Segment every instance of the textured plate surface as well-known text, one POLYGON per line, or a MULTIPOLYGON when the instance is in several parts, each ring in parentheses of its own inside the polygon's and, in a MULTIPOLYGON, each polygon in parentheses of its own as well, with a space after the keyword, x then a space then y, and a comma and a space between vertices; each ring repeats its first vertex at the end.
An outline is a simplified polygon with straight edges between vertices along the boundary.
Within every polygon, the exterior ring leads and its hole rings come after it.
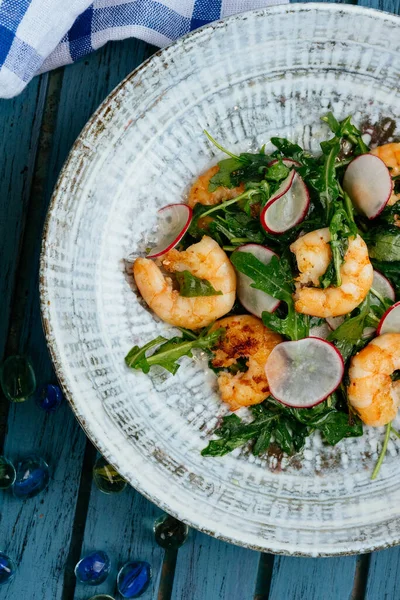
POLYGON ((362 439, 350 439, 331 449, 313 435, 301 456, 257 458, 242 450, 221 459, 201 458, 200 453, 216 423, 216 416, 225 412, 216 394, 214 375, 205 368, 204 359, 184 360, 175 378, 156 371, 150 377, 125 368, 123 357, 134 344, 142 344, 160 334, 172 335, 172 328, 155 319, 137 297, 123 257, 142 254, 155 238, 155 213, 161 206, 181 200, 194 178, 221 157, 202 134, 204 128, 233 151, 255 150, 275 135, 283 135, 315 151, 328 133, 318 118, 330 108, 340 118, 352 113, 357 123, 367 117, 373 124, 383 116, 399 118, 400 31, 398 18, 371 10, 341 5, 310 4, 277 7, 236 16, 199 30, 157 54, 123 82, 102 105, 79 137, 63 170, 52 201, 43 245, 41 288, 44 327, 57 372, 79 420, 97 447, 132 485, 161 507, 197 528, 235 543, 278 553, 325 555, 365 551, 400 542, 400 490, 399 443, 392 441, 378 481, 369 480, 384 431, 370 429, 362 439))

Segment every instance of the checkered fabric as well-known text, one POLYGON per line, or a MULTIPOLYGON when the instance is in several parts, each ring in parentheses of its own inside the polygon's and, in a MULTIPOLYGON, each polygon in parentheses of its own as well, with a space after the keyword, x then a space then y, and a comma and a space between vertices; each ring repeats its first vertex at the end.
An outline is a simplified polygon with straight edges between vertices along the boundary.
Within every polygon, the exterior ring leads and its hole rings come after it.
POLYGON ((76 61, 111 40, 119 40, 130 37, 135 37, 160 47, 196 28, 225 16, 256 8, 287 2, 288 0, 98 0, 92 2, 88 0, 0 0, 0 97, 7 98, 17 95, 36 74, 76 61))

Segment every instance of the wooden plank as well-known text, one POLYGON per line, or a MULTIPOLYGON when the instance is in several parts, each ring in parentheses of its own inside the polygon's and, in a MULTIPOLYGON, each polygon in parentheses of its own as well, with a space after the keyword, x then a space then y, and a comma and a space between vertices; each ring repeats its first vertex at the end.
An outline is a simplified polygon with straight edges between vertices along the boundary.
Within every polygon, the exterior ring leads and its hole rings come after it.
MULTIPOLYGON (((38 144, 40 126, 46 92, 47 76, 35 79, 21 95, 12 100, 0 100, 0 149, 2 158, 0 166, 0 249, 1 265, 0 288, 0 363, 4 355, 7 336, 16 269, 20 248, 21 235, 24 228, 26 210, 38 144)), ((7 422, 8 406, 4 401, 0 390, 0 454, 3 446, 7 422)))
MULTIPOLYGON (((249 600, 254 597, 257 573, 260 554, 254 551, 238 547, 215 539, 192 529, 189 539, 179 551, 178 555, 172 596, 173 600, 249 600)), ((284 598, 291 598, 282 596, 280 600, 284 598)))
POLYGON ((356 557, 330 558, 317 558, 275 557, 272 581, 269 600, 280 600, 284 599, 297 600, 337 600, 349 600, 352 593, 356 561, 356 557))
MULTIPOLYGON (((107 593, 116 596, 116 577, 118 569, 129 560, 146 560, 151 564, 153 573, 152 583, 147 593, 149 598, 156 598, 161 571, 164 552, 154 541, 153 526, 155 519, 162 514, 161 510, 149 502, 142 496, 129 486, 121 493, 116 495, 106 495, 98 490, 93 483, 82 551, 82 556, 94 550, 105 550, 109 555, 112 561, 112 571, 106 582, 97 587, 93 587, 93 593, 107 593)), ((87 586, 80 584, 76 585, 74 600, 87 600, 88 596, 87 586)))
POLYGON ((399 578, 400 560, 400 547, 396 547, 378 552, 374 552, 371 556, 370 569, 369 569, 366 593, 365 600, 397 600, 400 596, 400 582, 399 578))
MULTIPOLYGON (((66 404, 57 414, 47 416, 31 401, 21 405, 11 405, 6 443, 6 453, 13 458, 35 452, 48 459, 51 467, 52 479, 48 490, 36 498, 23 503, 5 493, 0 497, 0 515, 0 537, 2 549, 15 558, 18 564, 18 574, 10 585, 0 590, 0 598, 25 598, 31 600, 57 600, 61 598, 72 598, 73 590, 68 590, 63 597, 65 567, 71 575, 73 557, 68 550, 74 547, 79 559, 80 550, 71 539, 74 520, 80 521, 83 514, 75 514, 82 462, 86 439, 66 404)), ((61 86, 59 104, 54 96, 48 98, 48 107, 53 119, 52 123, 45 123, 41 133, 43 142, 30 197, 28 223, 18 277, 16 301, 19 307, 17 314, 24 313, 24 322, 11 324, 19 333, 16 340, 20 349, 33 357, 39 384, 51 380, 53 375, 41 327, 37 287, 41 231, 50 195, 57 173, 78 133, 97 105, 123 76, 127 74, 149 51, 147 46, 139 42, 129 42, 109 45, 80 64, 67 68, 61 86), (54 136, 51 129, 55 123, 54 136), (28 291, 27 298, 25 294, 25 285, 28 291), (20 299, 26 297, 25 303, 20 299)), ((79 498, 78 507, 87 507, 88 498, 79 498)), ((81 486, 82 493, 88 494, 91 486, 81 486)), ((59 77, 59 73, 53 73, 50 78, 59 77)))
POLYGON ((15 270, 20 247, 20 241, 29 194, 37 148, 44 101, 46 90, 47 76, 36 78, 21 95, 12 100, 0 100, 0 150, 1 154, 0 175, 0 248, 1 266, 0 289, 0 361, 3 353, 6 340, 12 292, 14 285, 15 270))

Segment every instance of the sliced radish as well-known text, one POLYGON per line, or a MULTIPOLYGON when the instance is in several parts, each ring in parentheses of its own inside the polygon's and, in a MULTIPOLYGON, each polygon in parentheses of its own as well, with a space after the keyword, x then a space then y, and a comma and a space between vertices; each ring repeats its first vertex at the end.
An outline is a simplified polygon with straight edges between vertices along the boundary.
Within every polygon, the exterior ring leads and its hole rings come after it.
POLYGON ((325 320, 325 322, 319 325, 314 326, 310 328, 310 334, 309 332, 310 337, 320 338, 325 340, 332 331, 332 330, 328 323, 325 320))
POLYGON ((266 231, 270 233, 280 234, 290 229, 302 221, 307 213, 310 200, 307 188, 301 177, 293 171, 294 174, 291 187, 277 198, 275 194, 267 203, 260 215, 261 224, 266 231))
MULTIPOLYGON (((243 273, 237 272, 237 294, 240 301, 244 308, 254 315, 261 318, 263 311, 273 312, 281 302, 264 292, 251 287, 253 280, 243 273)), ((247 244, 237 248, 236 252, 245 252, 250 253, 264 264, 268 264, 273 256, 277 256, 273 251, 266 247, 258 244, 247 244)))
POLYGON ((377 217, 385 207, 392 194, 393 185, 390 173, 384 162, 377 156, 370 154, 363 154, 352 161, 347 168, 343 180, 343 188, 347 192, 358 211, 366 216, 370 219, 377 217))
POLYGON ((329 326, 333 331, 343 324, 345 318, 344 314, 340 316, 334 317, 327 317, 326 320, 329 326))
POLYGON ((155 258, 164 254, 176 246, 183 237, 190 225, 193 213, 192 208, 185 204, 180 203, 168 205, 160 209, 158 212, 159 217, 158 228, 161 237, 156 247, 151 250, 147 257, 150 258, 155 258))
POLYGON ((296 174, 296 173, 293 169, 289 174, 281 183, 278 189, 277 190, 271 197, 268 201, 267 204, 269 204, 277 200, 283 196, 289 191, 291 187, 296 174))
POLYGON ((377 328, 377 335, 381 335, 385 333, 400 333, 400 302, 397 302, 386 311, 382 317, 379 324, 377 328))
POLYGON ((367 339, 371 337, 375 334, 376 330, 375 328, 371 327, 365 327, 363 330, 362 335, 362 339, 367 339))
MULTIPOLYGON (((372 286, 373 290, 377 291, 383 298, 389 298, 393 303, 395 300, 395 290, 390 282, 383 274, 376 270, 373 270, 373 281, 372 286)), ((371 304, 377 305, 380 304, 379 299, 371 292, 371 304)))
MULTIPOLYGON (((296 167, 294 166, 300 167, 301 165, 300 163, 292 159, 288 159, 284 158, 286 159, 282 159, 282 163, 289 168, 292 167, 296 167)), ((275 159, 271 161, 268 166, 271 166, 278 163, 281 160, 279 159, 275 159)))
POLYGON ((274 348, 269 356, 265 366, 265 370, 271 393, 276 399, 286 405, 297 408, 309 408, 325 400, 340 384, 344 373, 344 364, 341 354, 330 342, 317 338, 309 337, 297 341, 283 342, 279 344, 274 348))

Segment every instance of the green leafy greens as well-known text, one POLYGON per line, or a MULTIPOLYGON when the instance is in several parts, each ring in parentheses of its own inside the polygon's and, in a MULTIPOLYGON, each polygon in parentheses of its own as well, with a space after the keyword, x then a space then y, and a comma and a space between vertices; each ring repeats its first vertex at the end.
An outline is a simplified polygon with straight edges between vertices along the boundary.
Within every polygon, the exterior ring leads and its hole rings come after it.
POLYGON ((260 404, 250 408, 253 420, 247 423, 234 414, 223 417, 221 426, 214 432, 218 439, 210 441, 207 447, 202 450, 202 456, 222 456, 251 441, 253 454, 259 455, 268 451, 272 440, 279 449, 289 455, 299 452, 303 447, 306 439, 314 430, 319 430, 324 440, 330 445, 334 445, 346 437, 357 437, 363 434, 362 423, 358 417, 337 410, 332 402, 325 401, 317 406, 309 409, 296 409, 287 407, 271 398, 260 404))
POLYGON ((186 297, 213 296, 218 295, 222 295, 222 291, 217 291, 208 280, 199 278, 191 273, 187 270, 175 273, 180 289, 180 295, 186 297))
POLYGON ((269 264, 265 265, 250 253, 242 252, 236 252, 231 255, 231 261, 237 270, 251 278, 253 282, 251 286, 285 302, 287 307, 287 314, 284 316, 274 313, 264 312, 262 316, 264 324, 272 330, 285 336, 292 340, 297 340, 307 336, 309 329, 308 317, 295 311, 293 296, 292 295, 294 290, 293 277, 290 266, 289 261, 283 257, 279 260, 277 256, 273 256, 269 264))
POLYGON ((224 333, 224 329, 220 328, 210 333, 207 329, 193 339, 193 334, 189 336, 183 329, 183 337, 174 337, 168 340, 162 336, 158 336, 157 338, 141 347, 135 346, 132 348, 125 358, 127 366, 134 369, 141 370, 145 373, 149 372, 151 367, 157 365, 162 367, 174 375, 179 368, 178 359, 184 356, 192 357, 192 350, 198 348, 198 349, 209 350, 215 345, 224 333), (147 351, 155 347, 158 346, 157 350, 149 356, 146 356, 147 351))

